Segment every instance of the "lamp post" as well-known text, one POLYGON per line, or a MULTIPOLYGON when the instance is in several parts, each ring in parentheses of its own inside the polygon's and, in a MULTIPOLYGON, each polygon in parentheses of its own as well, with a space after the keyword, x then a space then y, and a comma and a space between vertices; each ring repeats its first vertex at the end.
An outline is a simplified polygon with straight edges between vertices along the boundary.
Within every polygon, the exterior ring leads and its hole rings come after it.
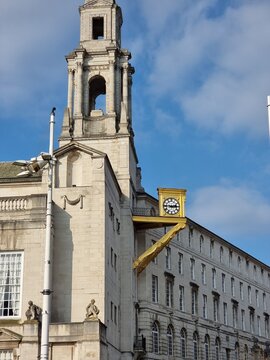
POLYGON ((53 108, 50 117, 50 133, 49 150, 49 154, 43 155, 43 159, 47 161, 49 166, 48 171, 48 185, 47 198, 46 221, 45 251, 44 268, 44 279, 42 295, 43 295, 42 319, 41 340, 41 344, 40 359, 44 360, 48 360, 49 350, 49 330, 51 311, 51 296, 52 292, 51 287, 51 243, 52 243, 51 239, 52 233, 51 234, 52 220, 52 199, 53 177, 53 168, 55 160, 53 154, 54 129, 55 119, 55 108, 53 108))
POLYGON ((56 159, 53 155, 54 129, 55 119, 55 112, 56 108, 53 108, 50 117, 50 128, 49 149, 49 153, 42 152, 40 155, 34 158, 30 159, 30 161, 20 160, 13 162, 14 165, 22 166, 23 171, 16 175, 19 177, 28 177, 33 175, 44 168, 48 163, 48 186, 47 195, 46 218, 45 250, 44 261, 44 278, 42 294, 43 296, 43 303, 41 335, 41 342, 40 359, 44 360, 48 360, 49 350, 49 328, 51 312, 51 296, 52 292, 51 287, 51 247, 52 207, 53 170, 54 164, 56 159))

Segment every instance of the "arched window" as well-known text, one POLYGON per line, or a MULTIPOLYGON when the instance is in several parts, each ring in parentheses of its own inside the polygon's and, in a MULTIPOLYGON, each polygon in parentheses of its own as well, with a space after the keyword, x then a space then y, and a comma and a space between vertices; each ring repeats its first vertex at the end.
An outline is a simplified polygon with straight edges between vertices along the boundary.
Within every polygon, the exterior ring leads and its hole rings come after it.
POLYGON ((239 346, 238 342, 236 342, 235 347, 234 356, 234 360, 239 360, 239 346))
POLYGON ((238 263, 238 270, 240 273, 241 269, 241 258, 242 257, 238 256, 237 265, 238 263))
POLYGON ((169 325, 167 329, 167 351, 168 355, 173 355, 173 329, 171 325, 169 325))
POLYGON ((200 237, 200 252, 203 253, 204 251, 204 239, 202 235, 200 237))
POLYGON ((159 327, 157 323, 158 322, 154 322, 152 326, 152 345, 153 353, 158 354, 159 354, 159 327))
POLYGON ((213 258, 214 256, 214 240, 211 240, 210 243, 210 257, 213 258))
POLYGON ((198 360, 199 358, 199 340, 197 332, 194 332, 193 335, 193 360, 198 360))
POLYGON ((95 76, 90 80, 89 87, 89 98, 90 116, 92 110, 102 110, 104 114, 106 111, 106 84, 105 80, 102 76, 98 75, 99 76, 95 76))
POLYGON ((220 261, 222 264, 223 260, 223 248, 221 245, 220 250, 220 261))
POLYGON ((244 360, 248 360, 248 347, 246 344, 244 347, 244 360))
POLYGON ((220 344, 220 339, 217 337, 215 341, 215 360, 220 360, 220 349, 221 345, 220 344))
POLYGON ((210 340, 209 335, 205 335, 204 347, 205 349, 205 360, 209 360, 210 358, 210 340))
POLYGON ((185 328, 182 328, 180 334, 181 348, 180 353, 181 351, 181 358, 185 359, 187 355, 187 333, 185 328))

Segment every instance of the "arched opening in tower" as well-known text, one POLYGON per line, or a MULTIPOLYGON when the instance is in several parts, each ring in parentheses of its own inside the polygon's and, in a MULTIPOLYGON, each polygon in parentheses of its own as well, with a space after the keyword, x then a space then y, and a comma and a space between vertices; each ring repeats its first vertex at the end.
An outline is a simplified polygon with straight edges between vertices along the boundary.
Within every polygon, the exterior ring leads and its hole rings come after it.
POLYGON ((89 93, 90 97, 89 101, 90 105, 90 115, 93 110, 100 110, 104 113, 106 113, 106 82, 104 78, 102 76, 98 75, 91 79, 89 85, 89 93))

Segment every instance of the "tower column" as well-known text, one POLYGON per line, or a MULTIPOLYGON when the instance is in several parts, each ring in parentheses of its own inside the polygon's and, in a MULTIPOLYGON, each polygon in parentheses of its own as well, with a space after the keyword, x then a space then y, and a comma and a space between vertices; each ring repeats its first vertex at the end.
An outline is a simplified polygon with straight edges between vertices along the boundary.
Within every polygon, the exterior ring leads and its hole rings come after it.
POLYGON ((73 100, 74 82, 74 70, 72 69, 68 69, 68 98, 67 106, 69 109, 70 115, 72 118, 73 112, 73 100))
POLYGON ((87 71, 84 75, 84 83, 83 81, 84 93, 83 103, 84 109, 84 116, 89 116, 89 84, 88 77, 88 73, 87 71))
POLYGON ((113 60, 111 60, 109 61, 110 73, 110 77, 111 83, 110 92, 111 96, 110 97, 111 99, 109 108, 109 112, 113 113, 114 111, 115 113, 115 65, 113 60))
POLYGON ((82 82, 82 62, 78 62, 77 64, 77 68, 76 85, 76 100, 75 115, 77 116, 81 116, 82 114, 82 82))
POLYGON ((129 113, 128 100, 128 64, 124 64, 123 69, 123 102, 125 106, 127 114, 129 113))

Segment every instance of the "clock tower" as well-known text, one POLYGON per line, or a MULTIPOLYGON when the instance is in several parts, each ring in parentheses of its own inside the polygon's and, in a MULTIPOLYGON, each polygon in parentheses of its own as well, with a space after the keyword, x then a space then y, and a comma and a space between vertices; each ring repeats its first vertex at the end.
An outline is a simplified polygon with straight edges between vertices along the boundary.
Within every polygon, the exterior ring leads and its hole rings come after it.
MULTIPOLYGON (((84 263, 86 271, 83 275, 84 280, 73 280, 77 287, 81 287, 95 299, 100 310, 99 318, 107 327, 107 339, 117 354, 112 359, 120 358, 124 360, 132 358, 135 318, 136 286, 132 264, 135 249, 134 230, 132 218, 132 209, 135 205, 137 194, 142 189, 140 183, 140 171, 133 139, 131 97, 133 68, 130 63, 131 55, 129 51, 121 48, 122 11, 114 0, 85 0, 83 5, 79 7, 80 17, 80 39, 78 47, 66 56, 68 75, 67 105, 65 109, 57 154, 55 201, 60 207, 63 198, 66 206, 65 212, 74 224, 72 231, 73 260, 77 250, 79 259, 77 275, 81 269, 80 265, 84 263), (76 195, 80 199, 82 210, 72 204, 76 195), (83 212, 88 213, 83 221, 83 212), (91 255, 87 257, 87 247, 91 255)), ((59 279, 60 285, 54 295, 58 303, 58 307, 63 306, 60 294, 63 282, 59 279)), ((72 321, 79 321, 81 314, 71 305, 74 316, 71 316, 72 321)), ((74 298, 74 303, 86 302, 87 297, 74 298)), ((59 226, 55 231, 60 237, 64 229, 59 226)), ((65 322, 65 314, 58 317, 65 322)), ((67 243, 63 237, 63 246, 67 243)))
MULTIPOLYGON (((109 158, 114 170, 122 181, 123 177, 128 177, 131 169, 136 168, 137 158, 133 140, 131 96, 133 68, 129 62, 131 55, 129 51, 121 48, 121 37, 122 15, 120 7, 112 0, 85 0, 84 4, 79 8, 80 16, 80 39, 79 46, 66 56, 68 75, 68 84, 67 105, 64 115, 61 135, 59 141, 60 147, 72 141, 78 141, 106 153, 109 158)), ((123 184, 124 191, 130 197, 128 186, 123 184)), ((136 170, 132 175, 132 181, 136 184, 136 170)))
POLYGON ((124 134, 132 135, 131 93, 132 77, 135 69, 128 63, 131 56, 129 51, 121 48, 121 37, 122 15, 120 7, 112 0, 90 0, 80 7, 80 45, 66 57, 68 65, 68 99, 64 119, 61 140, 63 141, 71 136, 75 139, 81 138, 86 139, 98 136, 108 136, 124 134))

